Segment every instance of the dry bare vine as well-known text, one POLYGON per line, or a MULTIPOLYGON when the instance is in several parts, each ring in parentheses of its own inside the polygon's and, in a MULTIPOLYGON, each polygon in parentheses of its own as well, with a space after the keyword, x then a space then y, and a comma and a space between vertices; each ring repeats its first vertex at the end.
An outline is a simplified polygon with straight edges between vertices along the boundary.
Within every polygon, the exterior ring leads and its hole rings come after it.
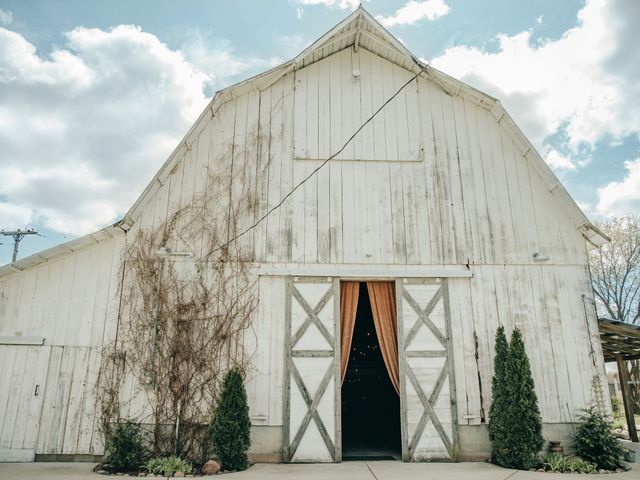
POLYGON ((214 254, 209 253, 235 235, 256 216, 255 182, 258 175, 254 162, 244 161, 246 156, 257 151, 258 135, 247 135, 246 151, 239 151, 237 145, 230 145, 208 172, 203 192, 178 209, 164 223, 153 229, 139 231, 123 256, 120 310, 115 343, 104 349, 98 384, 103 432, 107 435, 112 425, 124 418, 132 419, 148 427, 151 449, 156 456, 176 453, 196 461, 205 458, 207 428, 224 374, 232 365, 247 370, 252 353, 245 350, 245 336, 252 335, 251 320, 257 305, 257 281, 248 268, 253 254, 251 246, 239 241, 214 254), (187 250, 191 256, 175 256, 187 250))

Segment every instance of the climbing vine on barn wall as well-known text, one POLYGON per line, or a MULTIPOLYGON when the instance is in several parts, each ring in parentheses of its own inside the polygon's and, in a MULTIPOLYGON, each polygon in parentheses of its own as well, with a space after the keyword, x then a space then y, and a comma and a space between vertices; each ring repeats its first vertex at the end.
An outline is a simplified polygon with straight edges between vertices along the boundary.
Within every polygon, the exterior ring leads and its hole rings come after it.
POLYGON ((224 375, 229 368, 236 367, 247 372, 253 352, 246 349, 247 337, 253 335, 252 319, 257 306, 257 279, 250 269, 253 252, 247 241, 235 241, 219 250, 256 218, 256 178, 260 173, 252 162, 234 160, 256 152, 259 138, 256 133, 247 136, 244 152, 232 144, 208 172, 204 188, 187 206, 180 208, 154 229, 138 231, 123 255, 116 341, 104 348, 97 387, 101 406, 101 427, 105 436, 122 419, 129 418, 147 427, 151 449, 155 455, 178 454, 194 460, 205 459, 207 452, 207 427, 224 375))

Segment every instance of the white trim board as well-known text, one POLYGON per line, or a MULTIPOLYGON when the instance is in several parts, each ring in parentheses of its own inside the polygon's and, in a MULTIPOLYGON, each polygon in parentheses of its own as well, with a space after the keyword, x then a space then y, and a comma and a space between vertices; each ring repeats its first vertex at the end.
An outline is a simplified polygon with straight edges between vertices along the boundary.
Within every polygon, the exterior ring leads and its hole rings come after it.
POLYGON ((259 275, 284 276, 290 275, 299 276, 312 276, 370 278, 382 278, 386 279, 401 278, 473 278, 473 272, 464 265, 435 265, 431 266, 419 265, 373 264, 315 264, 293 263, 273 263, 254 266, 255 272, 259 275))
POLYGON ((44 345, 45 341, 45 337, 27 336, 0 336, 0 345, 20 345, 39 346, 44 345))

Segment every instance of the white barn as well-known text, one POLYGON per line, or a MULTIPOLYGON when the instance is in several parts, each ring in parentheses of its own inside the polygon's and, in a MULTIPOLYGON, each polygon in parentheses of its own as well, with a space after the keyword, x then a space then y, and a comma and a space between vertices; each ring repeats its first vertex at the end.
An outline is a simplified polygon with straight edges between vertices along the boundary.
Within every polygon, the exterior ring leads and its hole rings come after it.
MULTIPOLYGON (((344 291, 349 282, 379 282, 390 296, 386 311, 397 325, 395 346, 379 341, 395 370, 399 402, 397 450, 404 460, 479 459, 488 457, 487 419, 490 404, 494 336, 498 325, 522 330, 533 370, 546 439, 568 440, 576 410, 595 400, 609 410, 603 361, 588 271, 587 248, 607 241, 589 221, 497 100, 421 62, 361 7, 291 61, 218 92, 124 218, 116 224, 0 268, 0 460, 91 458, 104 452, 98 425, 95 386, 102 348, 112 342, 117 330, 123 252, 136 241, 138 232, 151 231, 206 191, 206 172, 232 169, 230 192, 251 189, 255 206, 250 217, 240 219, 239 231, 249 227, 274 210, 235 242, 251 259, 251 272, 258 284, 258 304, 251 320, 257 339, 247 379, 255 459, 278 461, 340 461, 348 448, 343 430, 345 387, 341 386, 345 323, 344 291)), ((376 323, 385 316, 385 304, 368 289, 376 323)), ((189 237, 165 246, 180 251, 198 249, 189 237)), ((232 208, 223 195, 216 200, 221 213, 232 208)), ((366 409, 351 398, 349 408, 366 409)))

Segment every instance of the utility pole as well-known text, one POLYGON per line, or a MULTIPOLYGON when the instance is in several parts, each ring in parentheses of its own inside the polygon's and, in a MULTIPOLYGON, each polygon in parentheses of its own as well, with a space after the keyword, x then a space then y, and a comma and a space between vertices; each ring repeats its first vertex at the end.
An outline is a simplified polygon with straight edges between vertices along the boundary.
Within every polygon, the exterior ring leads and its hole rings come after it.
POLYGON ((0 233, 5 236, 9 236, 13 237, 14 243, 13 255, 12 259, 12 263, 17 260, 18 250, 20 241, 27 235, 36 235, 39 233, 33 229, 29 229, 23 230, 18 229, 14 231, 9 231, 1 230, 0 233))

